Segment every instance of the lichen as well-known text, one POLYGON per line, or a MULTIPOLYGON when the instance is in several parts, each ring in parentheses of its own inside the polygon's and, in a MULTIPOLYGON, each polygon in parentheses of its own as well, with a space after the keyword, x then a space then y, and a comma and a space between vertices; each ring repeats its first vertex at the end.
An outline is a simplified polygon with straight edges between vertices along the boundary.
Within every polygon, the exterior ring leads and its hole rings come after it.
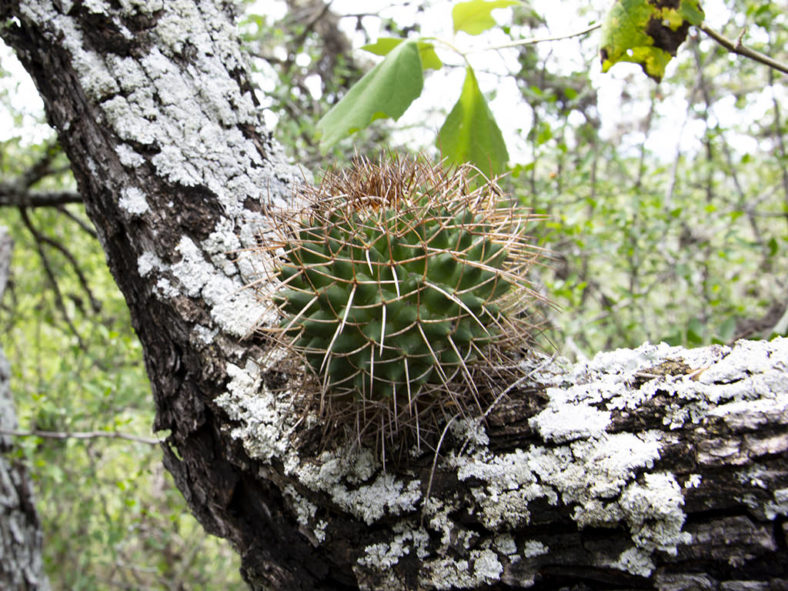
POLYGON ((611 415, 610 411, 601 411, 589 405, 580 403, 571 405, 566 403, 548 408, 529 420, 529 424, 547 441, 553 441, 560 443, 599 435, 603 433, 610 422, 611 415))
POLYGON ((422 497, 419 480, 412 480, 406 483, 389 473, 380 473, 372 483, 354 489, 342 484, 339 473, 325 469, 325 465, 319 467, 303 466, 297 475, 300 482, 314 490, 327 493, 334 503, 369 525, 379 520, 385 515, 397 515, 415 510, 418 502, 422 497))
POLYGON ((441 558, 425 562, 420 573, 420 580, 425 588, 441 589, 469 589, 497 581, 503 571, 503 567, 494 552, 490 550, 472 551, 468 559, 454 560, 450 558, 441 558))
POLYGON ((422 529, 413 530, 407 529, 394 535, 390 542, 377 543, 369 545, 364 549, 364 555, 359 558, 357 562, 360 566, 371 567, 376 571, 381 571, 390 568, 398 563, 401 557, 410 554, 413 549, 417 555, 423 555, 428 538, 428 534, 422 529))
POLYGON ((226 370, 230 379, 226 392, 215 399, 216 404, 223 408, 230 418, 237 426, 231 429, 231 436, 243 442, 245 450, 250 457, 263 461, 269 461, 273 458, 281 458, 290 450, 289 431, 288 426, 293 416, 292 408, 269 392, 262 385, 262 373, 259 366, 250 361, 244 368, 228 363, 226 370))
POLYGON ((125 187, 121 193, 121 197, 119 200, 119 206, 128 213, 133 216, 141 215, 148 212, 150 208, 149 207, 144 194, 138 187, 125 187))
POLYGON ((147 277, 152 272, 162 267, 162 262, 154 253, 147 252, 138 257, 137 263, 138 271, 141 277, 147 277))
POLYGON ((773 491, 773 501, 767 502, 764 508, 764 512, 766 517, 771 520, 775 519, 779 515, 784 516, 788 515, 788 488, 784 488, 773 491))
POLYGON ((681 531, 686 517, 683 511, 684 500, 678 483, 672 474, 664 473, 648 473, 643 475, 642 482, 633 483, 625 489, 621 496, 620 504, 636 545, 640 548, 647 551, 659 550, 673 555, 677 554, 677 546, 682 543, 688 543, 691 539, 690 534, 681 531))
MULTIPOLYGON (((229 277, 223 274, 218 274, 215 263, 205 260, 205 248, 199 248, 189 237, 183 237, 176 250, 181 256, 181 260, 172 266, 171 273, 179 280, 185 294, 191 297, 201 296, 210 308, 211 317, 224 332, 237 337, 244 337, 250 334, 269 310, 255 295, 252 290, 244 289, 239 277, 229 277)), ((211 240, 216 240, 215 235, 211 240)))
POLYGON ((540 541, 536 540, 528 540, 524 546, 523 552, 523 556, 527 558, 531 558, 549 553, 549 547, 544 544, 540 541))
POLYGON ((617 560, 610 563, 608 566, 625 571, 638 576, 646 577, 650 576, 655 567, 654 563, 649 553, 637 547, 631 547, 620 554, 617 560))

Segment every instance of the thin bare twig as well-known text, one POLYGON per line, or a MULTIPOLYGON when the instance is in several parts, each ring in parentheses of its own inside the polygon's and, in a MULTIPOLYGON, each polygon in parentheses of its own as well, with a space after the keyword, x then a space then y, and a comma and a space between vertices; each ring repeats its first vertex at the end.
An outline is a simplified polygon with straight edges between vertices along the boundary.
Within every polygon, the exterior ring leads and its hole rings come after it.
POLYGON ((566 34, 544 37, 538 37, 518 40, 496 46, 475 48, 464 53, 470 53, 482 51, 496 50, 536 44, 547 42, 562 40, 584 35, 597 29, 601 28, 602 24, 598 23, 589 26, 582 30, 566 34))
POLYGON ((49 246, 62 254, 69 263, 73 269, 82 288, 86 294, 89 300, 91 308, 93 312, 99 312, 101 308, 101 304, 96 298, 91 290, 87 279, 75 257, 68 249, 59 242, 43 234, 39 233, 34 237, 41 242, 49 246))
POLYGON ((22 221, 35 240, 37 251, 46 275, 53 289, 55 300, 55 305, 60 311, 67 325, 76 338, 78 342, 80 349, 85 350, 86 346, 79 332, 76 328, 67 310, 54 272, 50 264, 49 260, 43 247, 42 235, 38 232, 24 207, 20 207, 19 210, 22 221))
POLYGON ((98 236, 95 230, 84 220, 70 211, 67 207, 63 206, 57 206, 56 209, 61 213, 70 219, 82 229, 86 233, 95 239, 98 239, 98 236))
POLYGON ((16 437, 41 437, 39 438, 62 440, 71 439, 86 440, 103 438, 110 439, 117 439, 152 445, 157 445, 163 442, 163 439, 149 438, 136 435, 118 432, 110 431, 67 432, 31 430, 30 431, 0 428, 0 435, 16 437))
POLYGON ((788 75, 788 64, 781 62, 743 45, 741 41, 744 31, 735 42, 731 40, 710 28, 706 24, 702 24, 697 27, 730 52, 738 54, 768 66, 788 75))

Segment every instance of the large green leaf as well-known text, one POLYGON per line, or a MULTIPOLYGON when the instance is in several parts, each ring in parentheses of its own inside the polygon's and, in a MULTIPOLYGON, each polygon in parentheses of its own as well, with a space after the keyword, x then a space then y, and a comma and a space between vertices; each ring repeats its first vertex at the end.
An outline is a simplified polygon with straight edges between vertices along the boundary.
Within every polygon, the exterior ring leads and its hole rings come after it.
POLYGON ((609 11, 603 27, 600 53, 603 72, 607 72, 613 65, 621 61, 626 61, 640 64, 646 74, 658 82, 662 79, 667 65, 685 39, 690 25, 698 25, 703 22, 704 14, 698 0, 617 0, 609 11))
MULTIPOLYGON (((434 45, 428 42, 419 40, 417 43, 422 64, 423 70, 433 69, 437 70, 441 68, 443 64, 434 49, 434 45)), ((362 46, 361 49, 380 56, 385 56, 405 40, 401 38, 396 38, 382 37, 377 39, 375 43, 362 46)))
POLYGON ((479 87, 472 68, 467 66, 465 80, 460 98, 453 107, 439 133, 436 143, 445 157, 453 163, 471 162, 484 173, 496 175, 504 171, 509 158, 508 152, 500 130, 479 87))
POLYGON ((422 64, 417 41, 405 41, 390 50, 383 61, 377 65, 352 87, 345 96, 321 118, 317 125, 317 130, 323 144, 327 146, 332 145, 347 135, 367 126, 376 119, 390 117, 396 120, 406 111, 409 106, 421 93, 423 86, 422 64))
POLYGON ((491 11, 497 8, 505 8, 519 3, 515 0, 472 0, 458 3, 452 8, 452 15, 454 32, 463 31, 472 35, 476 35, 495 26, 496 22, 491 15, 491 11))

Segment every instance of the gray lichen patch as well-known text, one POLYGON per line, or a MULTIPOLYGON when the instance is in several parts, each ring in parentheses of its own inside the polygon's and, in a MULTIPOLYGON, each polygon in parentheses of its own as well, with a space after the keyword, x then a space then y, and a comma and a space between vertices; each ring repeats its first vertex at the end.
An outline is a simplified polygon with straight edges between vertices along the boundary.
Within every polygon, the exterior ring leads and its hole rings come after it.
POLYGON ((423 528, 415 529, 406 528, 400 533, 395 534, 390 542, 372 544, 364 548, 364 554, 356 561, 360 567, 372 567, 374 571, 382 568, 389 568, 397 564, 400 558, 411 553, 416 554, 420 559, 426 555, 426 549, 428 541, 428 534, 423 528))
POLYGON ((148 212, 150 208, 149 207, 144 194, 138 187, 127 187, 123 189, 119 203, 120 207, 132 216, 137 216, 148 212))
MULTIPOLYGON (((205 259, 205 247, 200 248, 188 238, 184 236, 177 248, 182 260, 172 266, 171 271, 174 277, 179 280, 185 294, 191 297, 201 296, 210 308, 211 317, 224 332, 237 337, 245 337, 251 333, 269 311, 267 306, 259 300, 253 290, 245 289, 242 280, 237 274, 230 277, 218 270, 216 263, 205 259)), ((212 234, 211 241, 219 240, 212 234)))
POLYGON ((328 494, 334 503, 365 523, 369 525, 386 516, 394 516, 414 511, 422 497, 421 483, 418 479, 403 480, 390 473, 379 472, 376 478, 369 483, 354 487, 344 482, 358 470, 367 470, 366 462, 372 462, 371 467, 378 468, 377 461, 372 458, 361 460, 361 467, 354 462, 348 463, 339 455, 327 452, 322 455, 323 462, 319 465, 303 464, 298 468, 296 475, 299 481, 312 490, 328 494))
POLYGON ((494 551, 487 549, 479 551, 472 551, 467 559, 461 559, 441 558, 425 561, 420 576, 420 581, 425 588, 434 589, 471 589, 498 581, 503 571, 503 567, 497 555, 494 551))
POLYGON ((560 443, 593 436, 598 436, 604 432, 610 422, 610 411, 601 411, 589 405, 577 403, 572 405, 565 404, 548 408, 529 420, 530 425, 546 440, 560 443))
POLYGON ((532 501, 543 499, 554 506, 560 500, 566 505, 575 505, 573 516, 579 526, 611 526, 626 518, 633 526, 637 521, 637 516, 627 514, 616 500, 635 476, 638 470, 650 467, 659 456, 660 443, 657 434, 645 434, 642 438, 626 432, 602 437, 599 441, 579 441, 564 447, 550 448, 535 446, 504 455, 490 456, 479 454, 470 458, 454 458, 459 480, 473 478, 485 484, 474 495, 481 522, 492 530, 497 530, 503 524, 513 527, 529 523, 532 501))
POLYGON ((681 531, 686 517, 683 511, 684 501, 680 487, 671 473, 644 474, 642 481, 633 483, 621 494, 620 504, 625 518, 630 527, 633 540, 638 548, 648 551, 658 550, 675 555, 679 544, 689 542, 691 538, 688 533, 681 531))
POLYGON ((231 380, 228 385, 227 392, 215 399, 215 403, 225 411, 236 426, 231 430, 231 436, 243 442, 244 447, 249 457, 267 462, 275 458, 283 458, 291 450, 290 431, 293 427, 295 413, 284 397, 277 397, 266 389, 262 382, 262 371, 256 364, 250 362, 243 368, 230 364, 227 368, 227 373, 231 380))

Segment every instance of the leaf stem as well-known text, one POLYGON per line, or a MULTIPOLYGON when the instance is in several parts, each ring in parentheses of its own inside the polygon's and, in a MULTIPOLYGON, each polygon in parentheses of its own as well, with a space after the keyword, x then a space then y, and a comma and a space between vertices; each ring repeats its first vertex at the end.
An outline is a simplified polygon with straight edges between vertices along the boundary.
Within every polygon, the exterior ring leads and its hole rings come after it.
POLYGON ((466 66, 470 66, 467 56, 468 51, 463 51, 453 44, 452 43, 440 38, 432 36, 419 38, 419 41, 427 41, 442 45, 459 55, 463 60, 465 62, 466 66))
POLYGON ((741 41, 744 34, 743 30, 735 42, 727 38, 710 28, 704 24, 702 24, 697 27, 730 52, 738 54, 768 66, 781 72, 788 75, 788 64, 779 61, 743 45, 741 41))

